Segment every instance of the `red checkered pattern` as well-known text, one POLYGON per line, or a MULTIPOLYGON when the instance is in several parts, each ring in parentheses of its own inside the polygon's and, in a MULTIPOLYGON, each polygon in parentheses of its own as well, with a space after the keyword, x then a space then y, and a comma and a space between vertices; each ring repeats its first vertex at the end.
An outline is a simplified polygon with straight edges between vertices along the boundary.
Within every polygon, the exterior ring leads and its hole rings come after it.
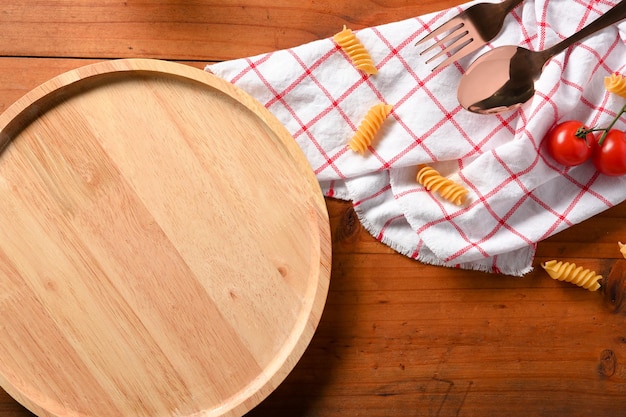
POLYGON ((530 271, 536 243, 626 199, 626 179, 601 176, 588 164, 569 169, 554 162, 541 146, 542 137, 555 122, 574 118, 591 125, 606 126, 625 100, 604 91, 603 78, 613 72, 626 71, 626 48, 619 25, 608 28, 550 60, 536 84, 537 95, 519 110, 497 115, 476 115, 461 108, 456 98, 457 82, 473 59, 490 48, 511 44, 537 50, 551 46, 585 26, 615 4, 616 0, 526 0, 508 16, 502 33, 492 43, 456 63, 432 73, 414 45, 417 39, 473 3, 419 17, 355 32, 372 56, 380 72, 370 77, 355 69, 347 56, 330 37, 294 48, 207 66, 207 70, 235 84, 264 104, 286 127, 304 151, 326 195, 352 201, 365 227, 378 239, 406 255, 427 263, 518 275, 530 271), (427 163, 469 189, 468 203, 459 208, 426 191, 415 179, 418 164, 427 163), (346 145, 370 106, 383 101, 394 107, 365 157, 351 151, 346 145))

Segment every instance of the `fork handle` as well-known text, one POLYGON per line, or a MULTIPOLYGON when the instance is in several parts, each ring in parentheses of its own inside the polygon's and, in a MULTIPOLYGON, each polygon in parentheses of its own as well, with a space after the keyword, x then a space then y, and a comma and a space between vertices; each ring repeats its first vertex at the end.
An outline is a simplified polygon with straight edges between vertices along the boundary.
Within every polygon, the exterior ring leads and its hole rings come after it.
POLYGON ((618 22, 626 17, 626 0, 623 0, 597 19, 576 33, 551 47, 544 50, 543 53, 546 60, 566 49, 573 44, 581 40, 608 26, 618 22))
POLYGON ((486 40, 491 40, 500 33, 504 23, 504 17, 514 9, 514 8, 524 0, 505 0, 499 3, 482 3, 477 5, 490 6, 488 7, 480 7, 476 9, 469 8, 465 13, 472 13, 471 18, 479 19, 484 22, 492 21, 493 22, 498 22, 497 24, 483 25, 476 24, 474 29, 478 32, 481 37, 486 40))
POLYGON ((506 0, 502 2, 501 5, 507 13, 513 10, 517 5, 523 1, 524 0, 506 0))

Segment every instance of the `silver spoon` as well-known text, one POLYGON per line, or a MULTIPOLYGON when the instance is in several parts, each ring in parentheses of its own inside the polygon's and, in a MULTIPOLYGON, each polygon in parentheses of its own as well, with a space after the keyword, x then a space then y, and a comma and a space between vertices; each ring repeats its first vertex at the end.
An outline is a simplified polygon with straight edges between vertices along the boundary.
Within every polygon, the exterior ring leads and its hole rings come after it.
POLYGON ((542 51, 533 51, 517 46, 506 46, 498 47, 482 55, 473 62, 461 78, 458 88, 457 95, 460 104, 466 109, 473 112, 485 114, 502 112, 516 108, 530 99, 535 94, 534 83, 540 76, 544 66, 552 57, 568 48, 573 44, 612 24, 626 18, 626 0, 623 0, 603 15, 578 32, 553 46, 542 51))

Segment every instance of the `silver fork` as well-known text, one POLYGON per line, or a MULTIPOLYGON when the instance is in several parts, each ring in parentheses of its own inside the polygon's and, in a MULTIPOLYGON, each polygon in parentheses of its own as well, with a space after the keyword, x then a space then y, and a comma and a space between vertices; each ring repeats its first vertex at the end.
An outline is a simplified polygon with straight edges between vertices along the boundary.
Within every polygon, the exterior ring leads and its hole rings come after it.
POLYGON ((426 61, 426 65, 445 54, 449 55, 445 60, 432 69, 433 71, 454 62, 479 48, 497 36, 502 28, 505 16, 523 0, 505 0, 500 3, 477 3, 449 20, 426 35, 416 43, 416 47, 429 40, 437 38, 436 42, 420 53, 421 56, 441 46, 440 51, 426 61), (439 38, 442 34, 446 36, 439 38))

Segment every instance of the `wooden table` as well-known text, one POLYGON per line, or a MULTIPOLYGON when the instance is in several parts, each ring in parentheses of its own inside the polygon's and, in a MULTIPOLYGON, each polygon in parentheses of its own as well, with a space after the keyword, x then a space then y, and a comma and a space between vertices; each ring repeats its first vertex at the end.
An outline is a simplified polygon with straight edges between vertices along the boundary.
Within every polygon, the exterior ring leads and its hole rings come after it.
MULTIPOLYGON (((283 384, 249 415, 256 416, 437 416, 551 416, 617 416, 626 414, 626 318, 621 308, 623 260, 616 248, 618 240, 626 240, 626 204, 618 206, 539 244, 535 264, 554 258, 576 262, 607 276, 613 270, 611 292, 593 293, 549 279, 540 268, 520 279, 423 265, 397 254, 364 231, 349 203, 327 199, 333 238, 333 271, 327 306, 316 335, 301 361, 283 384)), ((459 0, 352 0, 338 1, 244 0, 3 0, 0 10, 0 112, 26 92, 55 75, 89 63, 113 58, 142 57, 179 61, 202 69, 206 63, 246 56, 292 46, 335 34, 344 23, 355 29, 399 20, 459 4, 459 0)), ((32 415, 0 390, 0 417, 32 415)))

